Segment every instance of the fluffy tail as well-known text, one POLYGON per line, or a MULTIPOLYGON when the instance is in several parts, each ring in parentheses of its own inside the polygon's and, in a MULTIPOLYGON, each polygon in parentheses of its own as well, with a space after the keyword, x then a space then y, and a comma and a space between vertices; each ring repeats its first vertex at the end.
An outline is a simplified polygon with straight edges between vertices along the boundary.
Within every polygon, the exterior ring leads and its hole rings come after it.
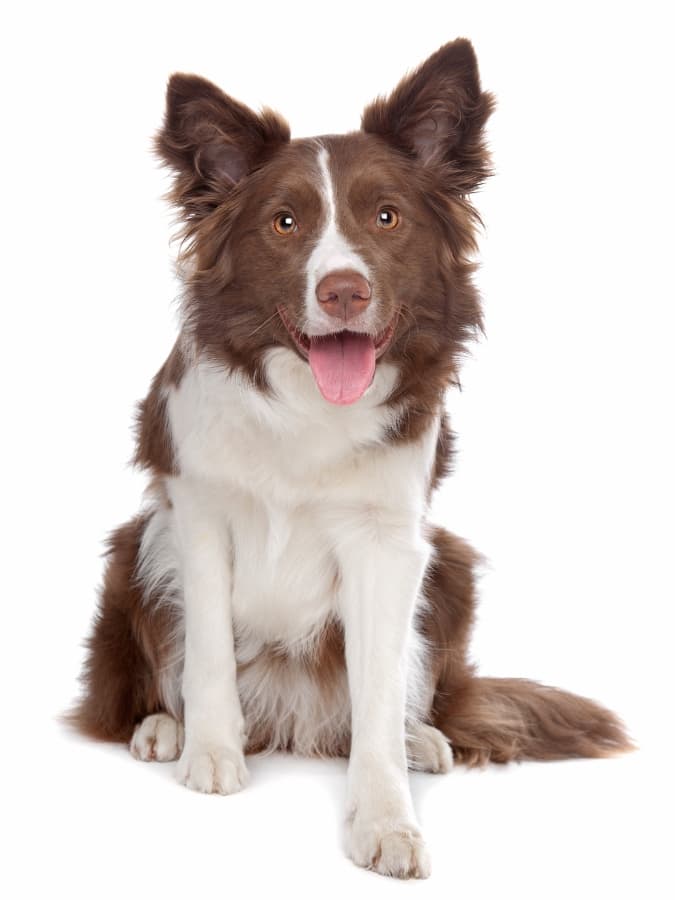
POLYGON ((592 701, 561 690, 522 679, 476 678, 446 695, 436 717, 436 724, 450 740, 456 761, 472 766, 493 762, 505 763, 514 760, 553 760, 574 757, 606 757, 634 749, 622 723, 614 714, 592 701))

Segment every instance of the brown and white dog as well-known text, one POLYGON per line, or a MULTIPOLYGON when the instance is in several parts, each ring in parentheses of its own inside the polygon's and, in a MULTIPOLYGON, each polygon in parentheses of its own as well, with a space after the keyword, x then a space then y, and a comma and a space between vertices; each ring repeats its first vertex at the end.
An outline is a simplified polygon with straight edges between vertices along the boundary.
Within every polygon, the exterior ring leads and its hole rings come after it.
POLYGON ((348 756, 348 850, 355 863, 396 877, 427 877, 429 861, 412 806, 407 769, 446 772, 452 763, 610 755, 631 746, 617 718, 589 700, 524 680, 477 678, 467 658, 467 644, 474 614, 474 552, 462 541, 425 520, 430 494, 448 469, 451 439, 444 413, 444 392, 456 379, 460 351, 482 322, 471 275, 477 215, 467 197, 490 173, 482 132, 494 101, 482 91, 471 43, 458 40, 441 48, 385 98, 366 108, 359 133, 291 141, 287 123, 269 110, 257 115, 200 77, 178 74, 169 81, 165 121, 156 148, 175 178, 172 196, 185 225, 181 269, 185 285, 180 336, 139 408, 136 462, 151 474, 146 507, 111 536, 104 585, 83 675, 84 695, 72 718, 83 731, 98 738, 130 742, 132 755, 144 760, 177 760, 177 778, 193 790, 229 794, 246 783, 245 754, 281 749, 303 754, 348 756))

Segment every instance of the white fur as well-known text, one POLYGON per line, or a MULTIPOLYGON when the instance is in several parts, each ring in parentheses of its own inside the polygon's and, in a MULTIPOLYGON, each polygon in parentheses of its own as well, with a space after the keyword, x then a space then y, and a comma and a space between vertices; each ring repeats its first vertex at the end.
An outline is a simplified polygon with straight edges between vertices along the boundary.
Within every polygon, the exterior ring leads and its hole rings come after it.
POLYGON ((174 517, 176 541, 182 574, 185 632, 185 640, 182 691, 184 703, 185 744, 178 768, 179 779, 188 786, 200 791, 230 793, 242 787, 245 781, 243 717, 241 711, 237 686, 233 635, 231 541, 226 522, 217 499, 203 480, 183 477, 166 480, 174 517))
POLYGON ((441 731, 419 720, 408 721, 406 732, 406 743, 409 768, 421 771, 436 773, 446 773, 453 767, 453 758, 448 739, 441 731))
POLYGON ((130 751, 135 758, 145 761, 171 761, 177 759, 183 748, 184 736, 184 729, 182 723, 166 713, 148 715, 135 729, 130 745, 130 751))
MULTIPOLYGON (((271 394, 259 393, 238 376, 205 361, 192 365, 168 397, 168 414, 181 477, 166 479, 171 508, 160 498, 145 533, 139 570, 147 588, 165 589, 170 602, 183 606, 185 629, 182 692, 185 710, 185 747, 179 763, 179 778, 197 790, 227 792, 239 789, 247 779, 242 752, 245 731, 269 725, 271 748, 292 743, 301 752, 312 752, 332 734, 352 730, 352 749, 349 779, 350 853, 355 860, 389 874, 428 874, 428 860, 417 828, 407 781, 406 718, 414 740, 415 723, 429 711, 430 694, 424 667, 424 644, 413 623, 421 602, 420 583, 429 555, 422 524, 439 423, 415 442, 394 444, 384 440, 398 413, 382 404, 397 383, 398 371, 388 363, 379 364, 371 388, 352 406, 332 406, 321 398, 306 362, 286 348, 276 348, 265 357, 271 394), (335 616, 344 626, 349 681, 337 683, 328 699, 304 672, 302 662, 335 616), (282 678, 264 666, 264 648, 282 646, 290 659, 282 678)), ((442 752, 436 747, 437 769, 443 769, 442 752)), ((166 691, 175 698, 177 687, 167 682, 166 691)))
MULTIPOLYGON (((305 319, 302 330, 309 335, 319 335, 331 333, 335 330, 335 319, 321 309, 316 294, 317 285, 329 273, 341 270, 353 270, 370 282, 371 278, 369 267, 340 231, 337 219, 337 198, 329 166, 329 152, 321 146, 318 153, 318 164, 320 175, 320 190, 325 216, 325 224, 321 234, 307 261, 306 270, 305 319)), ((365 311, 350 321, 350 330, 361 331, 372 333, 377 330, 377 299, 373 296, 365 311)))
POLYGON ((162 648, 164 655, 163 669, 160 673, 160 690, 165 709, 175 719, 180 720, 183 713, 181 688, 185 641, 184 622, 183 577, 172 511, 167 506, 163 495, 150 489, 146 496, 149 514, 143 531, 137 567, 137 577, 143 588, 145 601, 171 605, 176 613, 176 627, 169 637, 170 645, 162 648))
POLYGON ((430 552, 422 537, 418 522, 409 509, 399 508, 391 499, 379 498, 379 504, 362 528, 345 530, 339 556, 343 580, 340 598, 340 610, 345 629, 346 657, 350 681, 352 708, 352 746, 350 758, 348 794, 349 846, 353 858, 366 864, 380 865, 387 846, 392 843, 396 859, 403 851, 415 857, 415 865, 426 871, 426 863, 413 845, 418 830, 408 786, 405 738, 406 701, 409 678, 410 643, 416 602, 430 552))

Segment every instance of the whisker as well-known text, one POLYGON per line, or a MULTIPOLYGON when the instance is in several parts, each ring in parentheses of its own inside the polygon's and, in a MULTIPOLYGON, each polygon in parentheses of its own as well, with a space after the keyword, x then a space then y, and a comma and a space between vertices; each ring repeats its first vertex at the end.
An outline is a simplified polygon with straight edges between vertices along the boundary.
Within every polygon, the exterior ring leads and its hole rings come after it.
POLYGON ((274 312, 266 319, 255 329, 247 337, 252 337, 259 331, 272 321, 275 317, 279 316, 279 311, 275 308, 274 312))

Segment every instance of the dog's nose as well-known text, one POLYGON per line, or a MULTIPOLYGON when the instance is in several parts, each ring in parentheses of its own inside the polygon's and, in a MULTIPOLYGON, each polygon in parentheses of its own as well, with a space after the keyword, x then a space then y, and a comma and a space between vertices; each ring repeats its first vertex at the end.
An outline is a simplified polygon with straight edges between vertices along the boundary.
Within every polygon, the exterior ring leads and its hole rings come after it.
POLYGON ((352 270, 344 270, 330 273, 323 278, 317 286, 316 291, 317 298, 322 309, 331 316, 342 319, 346 323, 355 318, 367 307, 371 296, 371 287, 365 277, 352 270))

